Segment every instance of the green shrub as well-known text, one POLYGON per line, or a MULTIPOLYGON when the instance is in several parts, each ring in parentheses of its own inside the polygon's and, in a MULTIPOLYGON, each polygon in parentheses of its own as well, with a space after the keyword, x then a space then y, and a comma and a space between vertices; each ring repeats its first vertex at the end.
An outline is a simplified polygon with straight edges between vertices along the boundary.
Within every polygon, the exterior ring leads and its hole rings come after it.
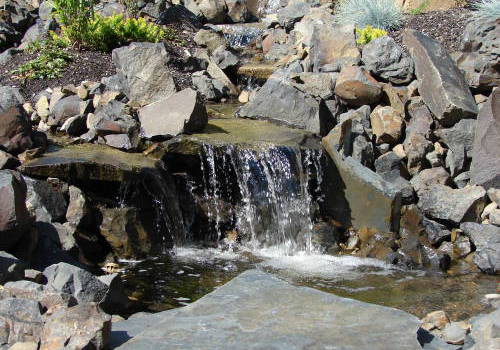
POLYGON ((131 42, 158 42, 166 38, 167 34, 161 27, 153 23, 148 22, 143 18, 126 18, 122 15, 114 15, 109 17, 105 17, 96 15, 89 25, 89 30, 84 39, 86 45, 99 50, 105 51, 109 51, 117 47, 123 46, 131 42))
POLYGON ((429 6, 429 1, 431 0, 427 0, 425 1, 424 1, 417 7, 409 11, 411 15, 418 15, 423 13, 425 9, 429 6))
POLYGON ((78 44, 82 44, 89 31, 89 26, 94 16, 94 0, 53 0, 54 3, 55 15, 61 24, 64 34, 64 36, 72 42, 78 44))
POLYGON ((67 66, 71 60, 71 55, 66 51, 64 49, 66 45, 63 41, 54 38, 50 38, 43 41, 35 41, 28 46, 26 50, 29 53, 36 53, 38 57, 28 62, 23 64, 13 71, 12 74, 21 79, 53 79, 61 76, 62 72, 67 66))
POLYGON ((336 6, 335 13, 336 21, 341 24, 351 24, 361 28, 370 25, 375 28, 386 30, 395 29, 401 25, 403 17, 402 9, 398 6, 394 0, 339 0, 336 6))
POLYGON ((474 17, 479 20, 484 19, 495 19, 500 18, 500 0, 480 0, 472 5, 472 6, 475 11, 474 17))
POLYGON ((357 28, 356 29, 357 41, 356 41, 358 45, 365 45, 369 43, 371 41, 377 38, 385 36, 388 34, 387 31, 381 29, 375 28, 369 25, 361 29, 357 28))

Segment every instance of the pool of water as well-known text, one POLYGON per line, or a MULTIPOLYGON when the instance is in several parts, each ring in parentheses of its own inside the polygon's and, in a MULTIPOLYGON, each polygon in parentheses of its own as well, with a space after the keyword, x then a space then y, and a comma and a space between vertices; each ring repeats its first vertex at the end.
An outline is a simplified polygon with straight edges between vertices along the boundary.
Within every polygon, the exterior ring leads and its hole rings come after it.
POLYGON ((498 292, 499 277, 480 274, 470 274, 458 276, 450 276, 422 271, 409 271, 400 269, 377 260, 343 256, 314 255, 276 256, 267 252, 252 253, 248 252, 236 253, 211 249, 182 248, 176 250, 175 255, 168 255, 152 258, 145 261, 124 264, 125 270, 123 277, 128 295, 141 303, 143 310, 155 312, 184 306, 196 300, 230 280, 247 269, 258 268, 277 275, 293 284, 311 287, 341 296, 401 309, 419 317, 436 310, 445 310, 452 320, 463 320, 488 309, 483 302, 483 295, 498 292))

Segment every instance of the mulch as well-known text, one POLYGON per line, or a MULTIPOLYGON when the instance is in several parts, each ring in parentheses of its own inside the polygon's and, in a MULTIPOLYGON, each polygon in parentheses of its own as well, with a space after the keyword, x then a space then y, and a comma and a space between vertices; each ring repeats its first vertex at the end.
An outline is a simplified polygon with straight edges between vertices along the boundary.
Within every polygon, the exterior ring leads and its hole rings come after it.
POLYGON ((438 11, 414 15, 407 15, 405 19, 404 24, 400 30, 388 33, 392 37, 402 46, 402 33, 406 28, 415 29, 435 39, 441 43, 443 47, 451 53, 460 49, 460 39, 471 16, 472 12, 469 8, 456 8, 445 11, 438 11))

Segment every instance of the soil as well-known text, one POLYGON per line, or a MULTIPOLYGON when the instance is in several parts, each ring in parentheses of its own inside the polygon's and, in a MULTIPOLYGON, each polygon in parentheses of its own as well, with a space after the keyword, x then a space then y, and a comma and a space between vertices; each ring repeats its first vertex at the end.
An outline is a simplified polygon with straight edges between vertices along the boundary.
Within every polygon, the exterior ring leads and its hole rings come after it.
POLYGON ((451 53, 460 49, 460 39, 471 16, 472 11, 468 8, 456 8, 445 11, 438 11, 415 15, 408 15, 401 30, 391 32, 389 35, 395 39, 398 43, 402 45, 402 32, 407 28, 415 29, 437 40, 451 53))
MULTIPOLYGON (((37 54, 30 54, 24 51, 14 55, 5 65, 0 66, 0 85, 6 85, 20 88, 21 92, 26 99, 33 102, 38 93, 46 89, 70 84, 79 85, 83 80, 92 81, 99 81, 104 77, 110 76, 115 74, 116 70, 111 57, 111 53, 107 53, 91 50, 79 50, 71 48, 67 50, 72 55, 72 60, 66 69, 60 77, 55 79, 28 79, 20 80, 13 76, 11 72, 21 65, 35 58, 37 54)), ((192 54, 196 45, 193 40, 194 33, 178 26, 175 28, 178 32, 178 42, 171 44, 167 43, 167 50, 170 55, 170 60, 169 65, 176 85, 179 90, 191 86, 190 72, 183 72, 184 65, 182 60, 188 55, 186 50, 192 54)))

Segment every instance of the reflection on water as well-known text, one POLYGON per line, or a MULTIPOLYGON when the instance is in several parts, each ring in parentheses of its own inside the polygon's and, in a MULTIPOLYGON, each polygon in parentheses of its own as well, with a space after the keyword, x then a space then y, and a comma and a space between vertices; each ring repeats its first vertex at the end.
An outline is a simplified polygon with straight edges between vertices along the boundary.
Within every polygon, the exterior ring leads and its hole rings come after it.
POLYGON ((373 259, 365 259, 348 256, 305 255, 301 256, 278 257, 261 254, 223 252, 215 249, 178 248, 173 256, 163 256, 136 263, 128 264, 124 278, 128 294, 141 302, 145 310, 155 312, 183 306, 192 302, 232 279, 245 270, 252 268, 259 268, 277 275, 293 284, 310 287, 341 296, 404 310, 419 317, 436 310, 445 310, 452 320, 463 320, 487 309, 481 298, 487 293, 495 293, 498 285, 498 277, 479 274, 472 274, 452 277, 420 271, 406 271, 373 259))

